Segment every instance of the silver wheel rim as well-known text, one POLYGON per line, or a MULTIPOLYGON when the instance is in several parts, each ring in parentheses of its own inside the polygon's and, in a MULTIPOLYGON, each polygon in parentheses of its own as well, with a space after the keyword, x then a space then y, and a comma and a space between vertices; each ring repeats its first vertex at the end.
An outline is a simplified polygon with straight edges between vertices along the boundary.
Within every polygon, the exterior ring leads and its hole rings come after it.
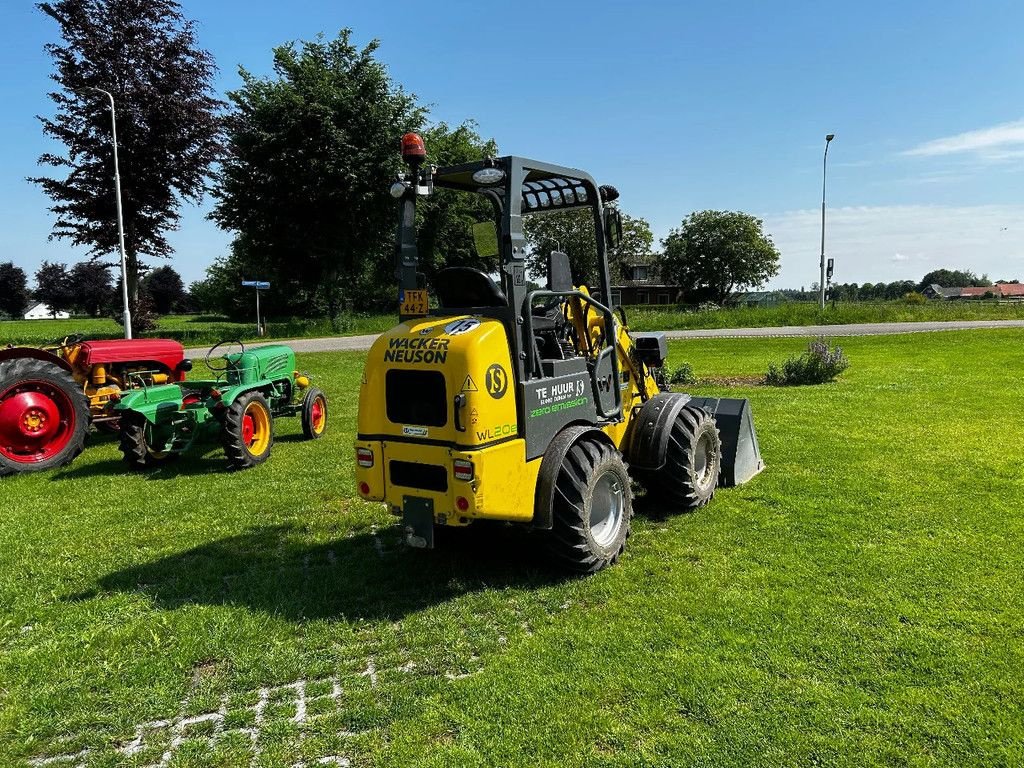
POLYGON ((710 477, 712 462, 708 460, 712 452, 712 442, 710 434, 706 432, 700 436, 695 449, 694 462, 695 479, 698 485, 702 487, 706 485, 710 477))
POLYGON ((606 471, 596 481, 592 496, 589 520, 591 536, 599 546, 606 547, 616 539, 623 518, 625 503, 623 486, 617 474, 611 471, 606 471))

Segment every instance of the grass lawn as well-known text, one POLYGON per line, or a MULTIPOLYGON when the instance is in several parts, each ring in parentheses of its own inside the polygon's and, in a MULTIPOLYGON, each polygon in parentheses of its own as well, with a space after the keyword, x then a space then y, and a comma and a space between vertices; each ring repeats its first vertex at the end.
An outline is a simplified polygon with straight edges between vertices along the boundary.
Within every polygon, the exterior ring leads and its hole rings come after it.
MULTIPOLYGON (((298 420, 280 421, 274 457, 256 471, 228 474, 219 448, 150 474, 125 475, 114 442, 102 438, 66 470, 2 480, 0 513, 0 766, 67 754, 85 765, 251 765, 283 766, 329 758, 355 766, 482 766, 1020 765, 1024 760, 1024 423, 1020 418, 1022 329, 852 338, 843 345, 853 364, 835 385, 728 390, 751 398, 767 470, 747 486, 722 492, 697 514, 639 517, 622 563, 589 579, 565 578, 546 567, 529 535, 478 531, 431 552, 405 550, 383 509, 353 499, 351 445, 362 354, 327 353, 300 358, 332 397, 329 433, 319 444, 298 441, 298 420)), ((797 339, 675 341, 671 363, 690 361, 699 376, 757 374, 805 345, 797 339)))

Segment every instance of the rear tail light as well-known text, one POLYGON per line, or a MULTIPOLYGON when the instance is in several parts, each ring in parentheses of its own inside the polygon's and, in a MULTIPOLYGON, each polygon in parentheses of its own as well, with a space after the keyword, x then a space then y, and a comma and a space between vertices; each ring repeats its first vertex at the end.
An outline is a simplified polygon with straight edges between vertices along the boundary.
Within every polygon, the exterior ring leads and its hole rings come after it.
POLYGON ((374 456, 372 450, 365 448, 357 448, 356 451, 357 462, 360 467, 365 468, 370 468, 374 466, 374 456))
POLYGON ((474 480, 474 466, 471 461, 460 459, 456 459, 453 463, 454 475, 455 479, 466 482, 474 480))

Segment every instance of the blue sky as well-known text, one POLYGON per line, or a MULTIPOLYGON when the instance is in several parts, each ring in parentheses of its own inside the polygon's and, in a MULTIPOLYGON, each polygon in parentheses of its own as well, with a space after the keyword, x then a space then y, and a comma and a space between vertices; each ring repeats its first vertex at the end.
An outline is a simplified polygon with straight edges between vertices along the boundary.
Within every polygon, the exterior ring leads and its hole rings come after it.
MULTIPOLYGON (((949 266, 1024 280, 1024 2, 753 2, 707 3, 647 2, 390 3, 241 0, 185 1, 185 14, 199 23, 199 43, 213 52, 221 69, 217 84, 222 91, 238 85, 237 66, 266 74, 273 45, 352 27, 357 41, 381 40, 380 56, 396 81, 431 105, 433 119, 457 122, 473 117, 483 135, 496 138, 501 151, 581 167, 620 189, 624 211, 647 218, 659 238, 692 210, 713 208, 749 211, 763 218, 782 253, 782 271, 772 286, 798 287, 816 280, 820 224, 821 158, 824 133, 837 133, 829 153, 828 254, 836 259, 836 280, 858 282, 918 278, 932 267, 949 266)), ((6 0, 0 43, 3 111, 0 115, 0 222, 6 258, 33 271, 42 259, 75 262, 84 255, 64 241, 47 242, 53 220, 42 193, 23 179, 37 173, 36 157, 50 148, 33 115, 49 113, 50 64, 41 47, 56 36, 56 26, 27 2, 6 0)), ((171 237, 178 252, 173 263, 187 281, 200 278, 206 265, 225 250, 230 238, 204 219, 205 209, 188 207, 181 231, 171 237)))

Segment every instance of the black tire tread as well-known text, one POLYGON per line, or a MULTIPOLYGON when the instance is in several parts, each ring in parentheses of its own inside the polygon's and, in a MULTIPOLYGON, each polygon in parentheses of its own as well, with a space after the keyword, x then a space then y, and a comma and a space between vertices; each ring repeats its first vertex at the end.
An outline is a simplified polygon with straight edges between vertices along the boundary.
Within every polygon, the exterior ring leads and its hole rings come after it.
POLYGON ((270 441, 266 452, 261 456, 253 456, 244 444, 242 438, 242 419, 247 407, 254 399, 258 399, 266 409, 268 413, 272 413, 265 397, 257 391, 252 391, 239 396, 224 412, 221 434, 222 443, 230 468, 237 470, 250 468, 265 462, 272 450, 274 441, 273 422, 272 414, 270 420, 270 441))
POLYGON ((659 471, 645 473, 639 477, 649 494, 675 508, 694 509, 706 506, 713 498, 721 466, 721 438, 713 417, 704 408, 688 405, 683 407, 671 425, 665 464, 659 471), (695 450, 700 434, 706 430, 713 432, 715 444, 714 469, 715 483, 708 489, 698 489, 694 475, 695 450))
POLYGON ((70 398, 74 408, 76 417, 75 431, 67 446, 57 455, 45 461, 23 466, 9 462, 0 457, 0 477, 17 473, 38 471, 67 466, 83 451, 91 420, 89 402, 81 388, 67 371, 54 363, 34 358, 25 357, 7 360, 0 362, 0 391, 5 391, 19 381, 30 379, 41 379, 49 381, 64 391, 70 398))
POLYGON ((125 461, 132 469, 142 470, 151 468, 165 464, 169 461, 177 458, 178 454, 169 452, 166 456, 158 457, 153 455, 146 441, 145 431, 146 425, 146 418, 140 414, 132 412, 124 415, 120 420, 120 436, 119 449, 122 453, 125 461))
POLYGON ((326 396, 321 389, 314 387, 310 387, 306 392, 303 398, 301 409, 301 420, 304 437, 308 440, 319 439, 325 434, 328 426, 328 419, 329 413, 327 400, 326 396), (324 404, 324 429, 319 434, 314 431, 312 425, 312 407, 315 397, 318 395, 323 398, 324 404))
POLYGON ((629 535, 632 511, 630 487, 625 465, 619 452, 606 443, 591 439, 582 439, 570 448, 556 479, 552 513, 553 527, 547 534, 548 551, 559 565, 583 573, 593 573, 616 562, 624 550, 629 535), (621 469, 623 491, 626 495, 626 506, 622 525, 626 532, 612 552, 604 554, 593 551, 588 542, 586 499, 591 490, 591 483, 599 470, 617 463, 621 469))

